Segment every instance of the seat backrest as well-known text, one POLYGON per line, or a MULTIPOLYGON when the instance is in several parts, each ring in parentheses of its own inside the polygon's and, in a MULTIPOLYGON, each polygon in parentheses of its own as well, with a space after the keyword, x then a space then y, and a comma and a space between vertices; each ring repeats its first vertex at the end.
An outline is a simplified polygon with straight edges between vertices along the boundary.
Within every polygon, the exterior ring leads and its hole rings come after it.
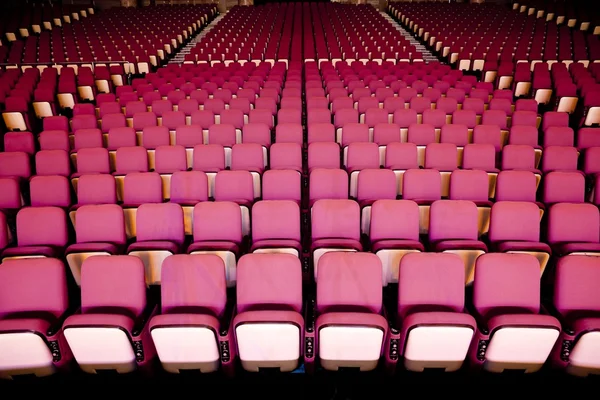
POLYGON ((371 241, 374 242, 381 240, 419 240, 419 210, 418 206, 415 202, 408 200, 377 200, 372 204, 371 211, 371 219, 369 236, 371 241))
POLYGON ((302 272, 300 260, 291 254, 254 254, 243 255, 237 263, 237 309, 238 313, 257 310, 273 309, 302 312, 302 272))
POLYGON ((122 147, 135 147, 137 144, 135 130, 129 127, 119 127, 113 128, 108 132, 108 137, 107 150, 116 150, 122 147))
POLYGON ((76 214, 75 225, 76 237, 77 243, 110 243, 119 245, 123 245, 126 241, 124 216, 122 208, 115 204, 106 204, 102 205, 85 205, 77 209, 76 214))
POLYGON ((360 240, 360 209, 357 203, 351 200, 329 199, 322 199, 315 202, 312 207, 312 212, 311 216, 312 220, 312 240, 327 239, 345 239, 360 240))
POLYGON ((170 241, 181 245, 184 240, 184 221, 182 209, 180 205, 173 203, 164 203, 160 204, 143 204, 139 206, 136 215, 136 228, 137 234, 136 241, 140 242, 149 241, 170 241))
POLYGON ((600 310, 600 297, 597 288, 600 281, 600 269, 596 258, 582 255, 571 255, 559 258, 556 268, 556 272, 554 288, 554 304, 557 310, 569 323, 578 318, 585 317, 585 314, 592 312, 595 314, 600 310))
POLYGON ((116 204, 117 200, 116 193, 116 183, 114 177, 108 174, 89 174, 81 176, 78 180, 77 191, 78 205, 97 204, 116 204))
POLYGON ((600 213, 597 207, 591 204, 584 203, 580 204, 564 203, 558 203, 551 206, 548 213, 548 235, 547 239, 549 244, 574 243, 580 242, 587 243, 600 243, 600 213))
POLYGON ((254 201, 254 185, 252 176, 249 171, 241 170, 236 171, 224 170, 217 173, 215 180, 215 187, 214 198, 218 201, 235 201, 250 202, 254 201))
POLYGON ((300 210, 297 202, 286 200, 275 200, 271 201, 265 200, 256 203, 252 209, 252 238, 254 242, 272 239, 300 241, 300 210))
POLYGON ((575 147, 563 146, 548 146, 544 148, 541 170, 545 173, 555 171, 561 171, 566 172, 573 171, 577 171, 579 151, 575 147))
POLYGON ((412 143, 406 143, 394 142, 388 144, 386 147, 385 162, 385 167, 393 169, 401 170, 418 169, 418 153, 416 144, 412 143))
POLYGON ((235 171, 239 170, 244 171, 248 171, 262 173, 265 168, 265 154, 261 145, 254 143, 244 143, 240 144, 236 144, 232 147, 231 162, 231 170, 235 171))
POLYGON ((363 169, 358 176, 357 187, 357 201, 371 201, 381 199, 387 199, 394 200, 396 197, 397 188, 396 177, 393 171, 388 169, 363 169))
POLYGON ((160 175, 155 172, 131 172, 126 175, 124 179, 123 199, 124 205, 138 205, 146 203, 161 203, 163 199, 162 194, 162 181, 160 175))
POLYGON ((333 169, 315 168, 310 172, 309 181, 309 197, 311 201, 322 199, 347 199, 349 192, 349 185, 347 173, 341 169, 333 169))
POLYGON ((476 205, 472 201, 458 200, 440 200, 434 202, 431 206, 430 210, 429 227, 429 239, 433 242, 444 240, 478 240, 478 213, 476 205))
POLYGON ((121 147, 116 152, 116 160, 115 167, 116 173, 123 175, 134 172, 148 172, 148 155, 145 148, 135 146, 137 147, 121 147))
POLYGON ((35 207, 44 206, 53 206, 65 208, 71 206, 71 192, 70 183, 67 177, 56 175, 52 175, 48 176, 33 176, 29 182, 31 206, 35 207))
POLYGON ((221 317, 225 310, 227 300, 225 270, 224 264, 221 258, 212 254, 181 255, 168 256, 162 263, 161 278, 161 305, 163 314, 176 313, 208 313, 216 317, 221 317))
POLYGON ((425 153, 425 168, 430 169, 436 169, 440 171, 455 171, 458 167, 458 156, 457 147, 455 144, 447 143, 432 143, 427 145, 425 153))
POLYGON ((240 244, 242 240, 242 223, 240 207, 236 203, 227 201, 220 201, 216 202, 202 202, 195 205, 193 212, 193 234, 194 242, 209 241, 227 241, 240 244))
POLYGON ((428 145, 435 142, 435 129, 433 125, 427 124, 422 124, 412 123, 408 128, 408 142, 413 143, 417 145, 423 146, 428 145))
POLYGON ((489 183, 489 179, 487 173, 481 170, 456 170, 452 172, 450 179, 449 196, 450 200, 467 200, 476 202, 481 201, 488 201, 489 183))
POLYGON ((491 144, 468 144, 464 146, 463 159, 463 169, 480 169, 489 172, 495 170, 495 147, 491 144))
POLYGON ((35 157, 36 171, 37 175, 47 176, 52 175, 69 176, 71 172, 71 166, 69 157, 67 152, 63 150, 43 150, 36 153, 35 157))
POLYGON ((24 207, 17 214, 16 220, 17 230, 17 238, 18 246, 51 246, 64 247, 68 242, 68 234, 65 210, 57 207, 24 207))
POLYGON ((464 308, 465 288, 464 289, 465 275, 464 263, 458 255, 449 253, 411 253, 406 255, 400 260, 398 283, 398 313, 400 318, 404 318, 409 314, 424 311, 462 312, 464 308))
POLYGON ((316 142, 308 144, 308 164, 309 172, 316 168, 321 168, 340 169, 340 148, 338 144, 332 141, 333 142, 316 142))
POLYGON ((376 143, 362 142, 353 142, 348 145, 346 167, 348 171, 353 171, 371 168, 378 169, 380 165, 379 148, 376 143))
POLYGON ((566 172, 554 171, 545 175, 542 195, 544 203, 549 204, 561 202, 568 203, 583 203, 585 200, 585 176, 580 172, 566 172))
POLYGON ((203 145, 202 144, 194 146, 193 165, 193 169, 198 171, 209 172, 217 172, 225 169, 225 154, 223 146, 219 144, 211 144, 203 145))
POLYGON ((27 314, 36 313, 50 320, 60 317, 68 308, 68 297, 65 267, 60 260, 53 258, 42 258, 26 259, 12 259, 4 260, 0 269, 0 320, 9 317, 17 317, 27 314))
POLYGON ((174 146, 160 146, 156 148, 155 157, 155 171, 161 174, 169 174, 178 171, 184 171, 187 169, 186 154, 185 147, 176 145, 174 146))
POLYGON ((476 310, 481 316, 487 320, 497 315, 513 313, 528 313, 537 314, 540 310, 540 269, 538 260, 534 256, 527 254, 493 253, 486 253, 477 258, 473 288, 473 303, 476 310))
POLYGON ((535 152, 533 147, 526 145, 506 145, 502 152, 502 166, 503 170, 535 170, 535 152))
POLYGON ((288 170, 269 170, 265 172, 262 178, 262 200, 292 200, 299 203, 301 200, 301 175, 295 170, 286 169, 288 170))
POLYGON ((540 212, 538 207, 535 203, 525 202, 502 201, 495 203, 492 207, 490 218, 489 238, 491 242, 514 241, 520 241, 539 242, 540 238, 540 212))
POLYGON ((352 252, 329 252, 320 257, 317 273, 317 296, 316 305, 318 313, 335 312, 364 312, 378 314, 382 312, 382 264, 378 257, 372 253, 352 252))
POLYGON ((170 202, 180 204, 185 204, 194 203, 202 201, 208 201, 208 179, 206 173, 199 171, 177 171, 172 174, 170 184, 170 202))
POLYGON ((519 201, 536 202, 536 178, 533 172, 529 171, 502 171, 497 175, 495 201, 519 201))
POLYGON ((404 172, 402 193, 404 199, 411 200, 437 200, 441 199, 441 177, 439 171, 431 169, 410 169, 404 172))
POLYGON ((140 316, 146 305, 146 289, 144 264, 141 259, 135 256, 118 256, 113 255, 109 256, 92 256, 83 261, 81 273, 81 310, 83 314, 96 313, 123 313, 133 318, 140 316))

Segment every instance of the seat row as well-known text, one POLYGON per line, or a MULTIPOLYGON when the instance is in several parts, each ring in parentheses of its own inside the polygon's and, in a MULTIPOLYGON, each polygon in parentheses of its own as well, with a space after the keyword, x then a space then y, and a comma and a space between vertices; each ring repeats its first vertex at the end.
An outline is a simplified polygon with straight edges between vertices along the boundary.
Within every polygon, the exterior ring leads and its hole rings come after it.
POLYGON ((24 207, 15 214, 16 228, 8 230, 6 216, 2 214, 2 247, 8 246, 2 254, 2 259, 37 257, 61 257, 65 255, 75 281, 79 284, 81 263, 90 256, 100 254, 133 254, 141 258, 146 268, 146 282, 150 285, 161 285, 160 274, 163 261, 169 255, 183 253, 210 253, 219 255, 225 263, 228 286, 236 286, 236 259, 248 252, 281 252, 295 255, 302 261, 305 278, 310 280, 311 265, 316 279, 319 259, 330 251, 359 251, 370 249, 381 259, 383 270, 383 286, 397 282, 397 264, 406 253, 426 251, 458 253, 463 260, 466 284, 472 282, 476 258, 489 251, 528 253, 536 256, 542 275, 552 254, 559 256, 572 253, 597 254, 600 247, 600 220, 598 207, 582 203, 559 203, 550 207, 542 224, 539 207, 532 202, 501 201, 494 204, 461 200, 439 200, 431 202, 407 200, 377 200, 358 202, 340 199, 336 200, 322 199, 312 204, 309 215, 302 212, 297 202, 286 200, 263 200, 250 205, 231 201, 201 202, 190 204, 165 203, 81 205, 70 214, 75 233, 74 243, 69 232, 71 228, 64 210, 57 207, 24 207), (541 241, 541 225, 546 228, 545 243, 541 241), (487 224, 485 232, 481 232, 482 223, 487 224), (584 223, 586 229, 578 229, 584 223))
POLYGON ((84 372, 113 371, 127 373, 150 368, 156 359, 167 372, 199 371, 205 373, 221 370, 232 375, 238 366, 249 372, 271 369, 289 373, 302 366, 310 374, 319 369, 334 371, 349 369, 369 371, 380 366, 390 372, 401 366, 411 371, 439 370, 456 371, 466 364, 495 373, 513 370, 536 372, 547 363, 579 376, 599 372, 595 315, 598 311, 598 285, 600 269, 599 258, 575 254, 558 260, 553 303, 541 304, 538 261, 532 256, 524 254, 488 254, 478 257, 471 299, 465 301, 464 268, 457 254, 408 254, 400 261, 397 300, 384 305, 381 286, 382 264, 374 254, 331 252, 320 258, 315 297, 303 295, 300 260, 290 254, 250 254, 240 258, 235 298, 227 296, 223 261, 215 255, 174 255, 164 259, 160 307, 146 295, 143 261, 134 256, 93 256, 83 262, 80 306, 67 296, 67 284, 62 263, 52 258, 9 260, 0 265, 0 377, 9 378, 24 374, 48 376, 76 362, 84 372))

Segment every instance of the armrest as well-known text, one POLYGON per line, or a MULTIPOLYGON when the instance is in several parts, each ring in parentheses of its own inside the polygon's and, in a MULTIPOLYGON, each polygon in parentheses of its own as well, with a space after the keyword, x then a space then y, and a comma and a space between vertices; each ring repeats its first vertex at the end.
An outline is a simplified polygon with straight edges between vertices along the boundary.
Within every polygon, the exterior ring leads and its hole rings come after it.
POLYGON ((79 311, 79 306, 71 306, 57 319, 53 322, 46 332, 46 336, 50 337, 54 336, 61 330, 64 323, 66 319, 70 316, 74 314, 79 311))
POLYGON ((222 336, 226 336, 229 332, 230 328, 232 325, 233 318, 235 313, 234 314, 236 303, 235 305, 235 300, 229 297, 226 304, 225 312, 221 320, 221 327, 219 335, 222 336))
POLYGON ((552 301, 546 301, 542 302, 541 309, 542 313, 555 317, 560 323, 562 327, 562 331, 566 334, 570 336, 576 335, 573 328, 566 320, 563 315, 558 312, 552 301))
POLYGON ((134 321, 134 325, 132 331, 132 336, 135 337, 139 336, 143 331, 151 317, 157 307, 154 303, 148 303, 140 316, 134 321))
POLYGON ((218 338, 220 355, 221 367, 227 376, 232 376, 235 372, 236 348, 235 337, 233 320, 235 316, 236 306, 236 302, 230 297, 227 302, 225 312, 221 321, 221 327, 218 338))
POLYGON ((400 347, 401 333, 397 326, 396 319, 393 315, 389 313, 386 307, 384 307, 384 317, 387 319, 389 328, 386 337, 384 345, 383 354, 387 374, 393 374, 396 370, 400 352, 400 347))
POLYGON ((314 295, 310 295, 305 304, 305 315, 304 319, 305 321, 304 344, 304 365, 306 373, 314 373, 316 369, 317 339, 315 330, 316 316, 316 300, 314 295))
POLYGON ((469 314, 473 316, 476 322, 477 328, 481 334, 485 335, 489 335, 489 331, 487 323, 483 318, 477 311, 474 306, 472 302, 472 293, 465 302, 465 307, 469 314))

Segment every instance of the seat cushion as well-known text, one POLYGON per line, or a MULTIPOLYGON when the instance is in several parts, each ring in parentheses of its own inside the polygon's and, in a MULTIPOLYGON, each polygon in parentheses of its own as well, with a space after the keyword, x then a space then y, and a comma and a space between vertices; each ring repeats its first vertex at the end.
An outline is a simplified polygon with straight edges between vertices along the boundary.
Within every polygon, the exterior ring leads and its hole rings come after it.
POLYGON ((109 243, 77 243, 79 244, 74 244, 68 247, 65 254, 78 253, 96 253, 103 252, 108 253, 112 255, 119 254, 120 250, 119 246, 109 243))
POLYGON ((595 253, 600 252, 600 243, 567 243, 554 246, 554 252, 558 255, 564 255, 572 253, 585 252, 595 253))
POLYGON ((196 242, 191 244, 188 248, 187 252, 190 253, 198 251, 222 251, 231 252, 239 256, 239 246, 233 242, 225 241, 204 241, 202 242, 196 242))
POLYGON ((311 247, 313 251, 320 248, 336 248, 353 249, 357 251, 362 251, 362 246, 360 242, 356 240, 352 239, 320 239, 313 242, 311 247))
POLYGON ((137 242, 130 245, 128 249, 128 253, 138 251, 168 251, 174 254, 179 253, 180 249, 179 245, 175 243, 167 241, 148 241, 146 242, 137 242))
POLYGON ((438 242, 433 245, 433 251, 437 252, 441 252, 455 250, 477 250, 487 252, 487 246, 483 242, 475 240, 446 240, 438 242))
POLYGON ((0 333, 12 333, 22 331, 26 331, 39 333, 45 336, 47 332, 51 325, 49 321, 43 319, 35 318, 25 318, 21 319, 10 319, 0 320, 0 333))
POLYGON ((573 325, 573 329, 577 335, 580 333, 585 333, 595 331, 600 331, 600 318, 581 318, 574 321, 573 325))
POLYGON ((496 244, 494 250, 498 252, 507 252, 511 251, 526 252, 541 252, 551 254, 550 246, 544 243, 536 242, 507 241, 505 242, 501 242, 496 244))
POLYGON ((130 336, 134 326, 134 321, 133 319, 123 315, 111 314, 78 314, 70 316, 66 319, 63 325, 63 331, 69 328, 86 327, 84 328, 93 327, 115 327, 120 328, 125 331, 126 331, 130 336))
POLYGON ((188 313, 184 314, 167 314, 154 316, 149 324, 150 330, 162 327, 183 327, 187 326, 202 327, 206 327, 211 328, 214 332, 219 332, 220 328, 219 320, 213 316, 204 314, 193 314, 188 313))
POLYGON ((372 252, 376 253, 381 250, 391 250, 395 249, 402 250, 417 250, 422 252, 425 251, 424 246, 421 242, 412 240, 382 240, 372 244, 372 252))
POLYGON ((509 314, 505 315, 501 315, 491 318, 488 322, 488 328, 491 336, 494 331, 503 327, 521 327, 525 328, 529 327, 554 328, 560 331, 561 329, 561 324, 556 318, 548 315, 534 314, 509 314))
POLYGON ((273 239, 269 240, 261 240, 254 243, 251 248, 251 252, 252 252, 258 249, 281 248, 289 248, 297 250, 300 255, 302 252, 302 247, 299 241, 293 240, 282 240, 273 239))
POLYGON ((47 246, 26 246, 22 247, 18 247, 10 248, 5 249, 2 255, 3 258, 10 257, 39 256, 42 256, 51 258, 59 256, 59 251, 53 247, 47 246))

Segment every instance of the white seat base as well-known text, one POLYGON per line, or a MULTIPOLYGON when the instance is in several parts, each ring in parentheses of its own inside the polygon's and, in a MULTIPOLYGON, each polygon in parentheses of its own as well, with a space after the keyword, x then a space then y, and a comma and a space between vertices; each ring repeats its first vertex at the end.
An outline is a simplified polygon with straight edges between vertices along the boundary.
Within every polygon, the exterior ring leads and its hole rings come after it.
POLYGON ((210 329, 202 327, 166 327, 156 328, 151 331, 151 335, 157 351, 160 360, 164 369, 168 372, 177 373, 181 370, 199 370, 203 373, 213 372, 218 370, 220 362, 220 354, 216 336, 214 332, 210 329))
POLYGON ((99 370, 114 370, 120 373, 128 373, 134 371, 136 367, 135 355, 129 338, 125 332, 119 328, 115 327, 73 327, 64 330, 65 337, 69 345, 78 364, 83 371, 89 373, 95 373, 99 370))
POLYGON ((507 369, 514 369, 525 370, 526 373, 536 372, 541 368, 546 361, 559 335, 558 329, 544 328, 535 328, 505 327, 498 330, 494 333, 490 340, 486 354, 486 359, 484 367, 487 371, 500 373, 507 369))
POLYGON ((296 369, 299 363, 300 353, 300 330, 298 326, 290 323, 244 323, 236 327, 236 337, 240 359, 243 367, 246 371, 258 372, 260 368, 280 368, 280 372, 290 372, 296 369))
POLYGON ((30 332, 17 332, 0 334, 0 378, 9 379, 13 376, 29 374, 33 374, 38 377, 42 377, 54 374, 56 370, 53 363, 53 357, 48 347, 40 335, 30 332))
POLYGON ((328 326, 319 330, 319 355, 321 366, 327 370, 335 371, 341 368, 358 368, 362 371, 369 371, 376 368, 380 359, 384 336, 384 332, 380 329, 376 328, 359 326, 328 326))
POLYGON ((569 359, 570 364, 567 368, 567 372, 573 375, 582 376, 586 376, 591 373, 596 374, 600 373, 600 332, 596 331, 592 331, 584 334, 580 337, 571 351, 569 359))
POLYGON ((404 356, 405 359, 404 364, 407 370, 421 372, 427 368, 444 368, 448 373, 460 369, 467 355, 473 336, 473 329, 467 327, 451 326, 421 326, 413 329, 409 332, 406 344, 404 356))

